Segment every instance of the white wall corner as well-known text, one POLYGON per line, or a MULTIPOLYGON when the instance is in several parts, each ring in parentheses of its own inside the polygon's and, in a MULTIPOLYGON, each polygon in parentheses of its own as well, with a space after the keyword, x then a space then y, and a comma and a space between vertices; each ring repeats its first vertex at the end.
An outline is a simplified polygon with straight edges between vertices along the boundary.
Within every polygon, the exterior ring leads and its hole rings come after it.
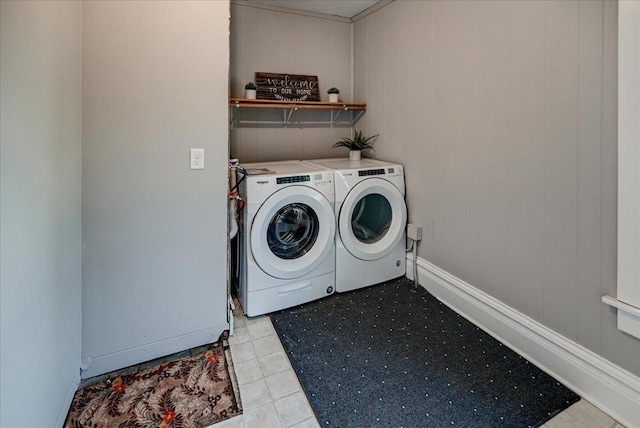
MULTIPOLYGON (((425 260, 418 257, 418 275, 420 285, 449 307, 522 356, 621 423, 629 427, 640 427, 640 378, 552 330, 425 260)), ((407 254, 407 276, 413 280, 412 270, 413 260, 411 254, 407 254)))

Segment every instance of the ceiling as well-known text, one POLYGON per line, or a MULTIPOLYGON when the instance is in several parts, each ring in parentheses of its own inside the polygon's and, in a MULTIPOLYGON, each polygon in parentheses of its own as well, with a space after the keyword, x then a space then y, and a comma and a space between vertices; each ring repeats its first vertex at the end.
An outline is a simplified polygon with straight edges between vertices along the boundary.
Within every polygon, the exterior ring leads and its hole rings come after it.
POLYGON ((381 0, 248 0, 250 1, 271 6, 284 7, 291 9, 296 9, 331 15, 335 15, 347 18, 351 18, 379 2, 381 0))

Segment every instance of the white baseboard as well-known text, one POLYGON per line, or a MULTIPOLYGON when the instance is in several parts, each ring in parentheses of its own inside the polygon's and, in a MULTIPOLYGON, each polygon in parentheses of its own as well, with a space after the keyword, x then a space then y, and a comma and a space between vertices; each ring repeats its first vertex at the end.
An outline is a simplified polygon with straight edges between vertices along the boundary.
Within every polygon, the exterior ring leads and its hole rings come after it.
MULTIPOLYGON (((522 356, 627 427, 640 427, 640 378, 612 363, 591 351, 559 334, 425 260, 418 257, 418 276, 420 285, 452 309, 522 356)), ((412 255, 407 254, 407 276, 413 280, 412 255)))
POLYGON ((86 379, 107 373, 175 353, 188 349, 217 341, 222 333, 229 328, 229 323, 174 337, 101 356, 87 358, 85 363, 81 370, 81 375, 82 379, 86 379))
POLYGON ((65 399, 55 425, 57 427, 61 428, 63 427, 77 389, 80 382, 80 373, 78 369, 78 372, 74 374, 69 384, 68 388, 66 392, 65 399))

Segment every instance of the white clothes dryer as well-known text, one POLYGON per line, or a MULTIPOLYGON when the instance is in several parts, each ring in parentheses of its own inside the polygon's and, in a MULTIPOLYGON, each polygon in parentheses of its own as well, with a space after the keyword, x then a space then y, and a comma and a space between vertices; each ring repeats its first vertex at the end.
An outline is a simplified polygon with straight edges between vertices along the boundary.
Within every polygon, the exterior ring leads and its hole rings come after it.
POLYGON ((334 171, 335 189, 335 216, 337 225, 336 240, 336 291, 341 292, 352 290, 375 284, 405 275, 406 271, 405 256, 407 211, 405 200, 405 184, 402 165, 368 159, 354 160, 335 158, 305 161, 310 164, 329 168, 334 171))
POLYGON ((255 316, 294 306, 320 298, 333 293, 335 289, 335 233, 333 172, 323 167, 303 163, 299 161, 286 161, 267 163, 249 163, 241 165, 249 174, 240 182, 239 189, 240 195, 246 202, 241 219, 240 232, 240 250, 239 299, 244 312, 249 316, 255 316))

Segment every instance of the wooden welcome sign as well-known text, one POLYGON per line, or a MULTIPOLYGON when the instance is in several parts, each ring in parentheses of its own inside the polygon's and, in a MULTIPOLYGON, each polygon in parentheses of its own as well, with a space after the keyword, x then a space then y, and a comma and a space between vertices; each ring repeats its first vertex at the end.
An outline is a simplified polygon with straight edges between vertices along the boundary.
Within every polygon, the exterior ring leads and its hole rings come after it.
POLYGON ((257 92, 257 99, 291 101, 320 101, 318 82, 317 76, 256 72, 255 77, 257 92))

